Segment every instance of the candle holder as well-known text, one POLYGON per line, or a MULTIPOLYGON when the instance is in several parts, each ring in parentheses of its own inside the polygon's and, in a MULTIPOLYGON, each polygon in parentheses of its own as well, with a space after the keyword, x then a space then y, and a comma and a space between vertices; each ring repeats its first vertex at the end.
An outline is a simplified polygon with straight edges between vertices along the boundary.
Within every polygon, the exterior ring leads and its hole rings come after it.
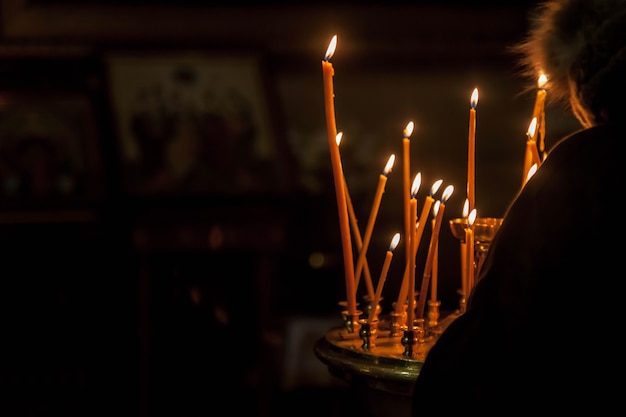
POLYGON ((376 345, 375 343, 377 338, 378 332, 378 327, 379 321, 377 320, 370 321, 366 319, 359 320, 360 326, 359 334, 363 342, 361 348, 366 351, 371 351, 376 345))
POLYGON ((360 324, 360 317, 363 311, 357 310, 352 314, 347 310, 343 310, 341 316, 342 314, 342 318, 344 325, 344 329, 349 335, 358 336, 359 332, 360 324))
POLYGON ((439 322, 440 312, 440 308, 441 302, 437 300, 436 301, 430 300, 427 303, 427 316, 428 320, 427 322, 427 326, 429 330, 429 333, 437 332, 436 328, 438 328, 439 322))
POLYGON ((408 305, 405 303, 402 307, 401 311, 399 313, 396 308, 397 302, 392 302, 393 310, 390 314, 390 336, 393 337, 400 336, 402 333, 402 328, 405 326, 407 315, 406 309, 408 305))
MULTIPOLYGON (((382 309, 380 303, 379 303, 375 306, 373 306, 373 301, 369 295, 370 294, 367 294, 363 297, 365 301, 365 309, 364 313, 365 317, 369 317, 371 312, 375 307, 376 311, 375 316, 376 318, 380 314, 382 309)), ((384 298, 382 297, 379 299, 381 300, 384 298)))
MULTIPOLYGON (((487 218, 476 218, 473 224, 472 228, 474 236, 474 275, 477 279, 483 263, 492 241, 502 224, 503 218, 485 217, 487 218)), ((455 218, 450 221, 450 226, 453 236, 458 239, 461 243, 465 243, 465 230, 468 224, 467 218, 455 218)), ((467 288, 468 294, 461 294, 461 297, 466 299, 472 288, 467 288)), ((464 312, 465 300, 463 300, 462 312, 464 312)))

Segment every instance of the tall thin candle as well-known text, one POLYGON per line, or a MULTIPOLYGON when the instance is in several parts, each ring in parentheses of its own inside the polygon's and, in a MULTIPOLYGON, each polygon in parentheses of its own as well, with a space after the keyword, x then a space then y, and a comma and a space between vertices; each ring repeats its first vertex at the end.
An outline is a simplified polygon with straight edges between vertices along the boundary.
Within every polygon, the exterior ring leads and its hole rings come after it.
MULTIPOLYGON (((433 196, 438 190, 443 182, 443 180, 439 179, 433 183, 426 199, 419 218, 424 219, 428 218, 429 213, 434 202, 433 196)), ((408 274, 409 268, 409 263, 407 262, 403 281, 396 305, 396 313, 401 314, 402 312, 402 307, 407 299, 407 296, 409 284, 408 274)), ((415 244, 412 248, 414 251, 412 255, 415 259, 425 227, 425 221, 420 221, 416 226, 416 231, 414 239, 415 244)))
MULTIPOLYGON (((388 176, 394 166, 395 156, 393 153, 389 158, 382 173, 379 176, 379 180, 378 185, 368 221, 363 239, 363 244, 360 250, 356 266, 355 276, 356 278, 356 287, 358 288, 359 283, 368 248, 376 219, 381 202, 388 176)), ((370 297, 370 301, 374 299, 373 287, 370 293, 368 285, 368 293, 370 297)))
POLYGON ((478 89, 476 87, 472 93, 470 101, 469 126, 468 142, 467 185, 467 196, 469 203, 470 211, 475 205, 475 146, 476 124, 476 109, 478 101, 478 89))
POLYGON ((545 74, 541 72, 539 75, 537 84, 538 88, 532 117, 538 119, 538 136, 539 140, 538 143, 539 151, 543 153, 545 149, 545 103, 547 94, 546 85, 548 80, 545 74))
POLYGON ((342 244, 345 276, 347 305, 348 314, 354 316, 356 313, 356 296, 354 274, 354 263, 348 216, 343 174, 339 149, 337 142, 337 130, 335 117, 334 100, 334 88, 333 83, 334 69, 331 63, 329 62, 334 53, 337 42, 336 34, 331 40, 324 58, 322 64, 324 87, 326 122, 329 146, 335 187, 342 244))
POLYGON ((468 272, 468 290, 470 293, 474 285, 475 277, 475 253, 474 234, 473 227, 476 217, 476 210, 474 209, 469 213, 467 226, 466 229, 467 254, 468 272))
POLYGON ((410 209, 409 205, 410 195, 410 137, 412 134, 414 128, 414 124, 411 120, 403 131, 403 138, 402 142, 403 146, 403 194, 404 210, 405 230, 405 234, 406 262, 408 263, 410 256, 410 245, 413 227, 410 223, 410 209))
POLYGON ((419 302, 416 311, 417 318, 421 320, 424 316, 424 310, 427 296, 428 286, 429 286, 432 274, 432 267, 434 259, 434 250, 437 244, 442 221, 445 204, 452 194, 454 190, 454 186, 450 185, 443 191, 441 201, 436 202, 437 208, 433 207, 433 211, 437 210, 435 221, 435 227, 432 233, 432 237, 430 242, 429 249, 426 259, 426 263, 422 279, 421 288, 419 295, 419 302))
MULTIPOLYGON (((431 299, 433 302, 437 301, 438 285, 438 251, 439 253, 438 244, 438 238, 434 244, 433 254, 432 271, 432 275, 430 287, 431 299)), ((431 222, 432 224, 431 228, 434 230, 436 229, 436 213, 433 209, 433 218, 431 222)))
POLYGON ((387 251, 381 272, 377 285, 376 291, 370 311, 368 319, 370 322, 374 321, 377 317, 377 306, 379 305, 382 295, 382 290, 385 283, 388 272, 392 258, 393 252, 398 244, 400 239, 400 233, 396 233, 393 237, 389 247, 387 251))
POLYGON ((528 174, 530 169, 533 164, 539 166, 541 162, 537 147, 535 138, 537 129, 537 118, 533 118, 526 133, 527 137, 526 144, 526 149, 524 162, 523 181, 523 185, 525 184, 528 178, 528 174))
MULTIPOLYGON (((410 256, 408 264, 409 266, 408 302, 407 321, 408 329, 413 330, 415 303, 415 256, 410 256)), ((413 232, 415 228, 415 224, 417 223, 417 193, 420 185, 421 175, 416 175, 411 189, 410 210, 410 216, 411 232, 413 232)), ((413 237, 412 235, 410 245, 410 254, 414 253, 415 249, 414 245, 416 244, 414 235, 413 237)))

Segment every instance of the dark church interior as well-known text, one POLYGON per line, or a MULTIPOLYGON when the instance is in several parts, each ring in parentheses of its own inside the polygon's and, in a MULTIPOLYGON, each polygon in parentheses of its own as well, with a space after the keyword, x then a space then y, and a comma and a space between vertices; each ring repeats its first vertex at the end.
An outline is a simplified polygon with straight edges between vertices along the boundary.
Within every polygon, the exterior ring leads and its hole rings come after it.
MULTIPOLYGON (((537 1, 438 1, 340 2, 142 1, 3 0, 0 24, 0 304, 1 313, 0 414, 6 416, 201 416, 234 415, 269 417, 300 415, 369 416, 357 397, 314 356, 313 343, 341 321, 339 301, 345 300, 344 270, 325 120, 321 62, 332 35, 338 35, 337 51, 333 57, 336 119, 344 138, 341 147, 345 177, 360 226, 365 227, 380 172, 391 153, 400 154, 402 131, 408 120, 415 120, 410 166, 422 173, 421 197, 438 177, 456 188, 445 209, 445 220, 460 217, 465 195, 469 94, 478 86, 476 145, 476 207, 484 217, 501 217, 521 185, 525 135, 534 97, 510 47, 524 38, 529 10, 537 1)), ((367 256, 375 280, 391 236, 402 225, 401 170, 399 163, 389 176, 367 256)), ((440 233, 439 275, 442 310, 453 311, 458 304, 459 242, 445 226, 440 233)), ((547 147, 577 125, 560 107, 547 107, 547 147)), ((384 301, 389 303, 398 292, 403 256, 400 250, 389 270, 384 301)))

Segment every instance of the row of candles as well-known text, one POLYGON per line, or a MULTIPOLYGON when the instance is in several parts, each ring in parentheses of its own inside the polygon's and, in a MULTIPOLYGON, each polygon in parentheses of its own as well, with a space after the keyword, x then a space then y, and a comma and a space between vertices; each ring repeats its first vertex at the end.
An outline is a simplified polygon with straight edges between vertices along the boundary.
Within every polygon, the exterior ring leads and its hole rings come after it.
MULTIPOLYGON (((378 185, 364 235, 361 236, 344 175, 339 148, 343 134, 337 131, 334 106, 334 69, 330 61, 338 44, 336 34, 331 40, 322 63, 326 122, 342 243, 347 303, 347 316, 356 317, 361 313, 357 309, 356 292, 361 276, 364 275, 371 306, 367 319, 371 321, 376 320, 384 286, 394 251, 401 238, 400 232, 394 235, 385 256, 381 272, 375 290, 367 262, 367 251, 388 175, 392 171, 395 161, 395 155, 391 155, 379 179, 378 185), (355 268, 351 230, 354 235, 358 254, 355 268)), ((417 194, 421 184, 421 172, 410 183, 410 140, 415 124, 410 121, 403 130, 402 142, 404 223, 405 248, 407 261, 396 305, 396 313, 401 314, 406 303, 407 323, 414 323, 415 319, 423 319, 425 306, 429 288, 431 302, 437 302, 438 238, 446 202, 454 192, 454 186, 448 185, 443 191, 439 200, 434 197, 444 180, 437 180, 430 189, 418 218, 417 215, 417 194), (431 236, 420 288, 417 295, 415 279, 417 250, 432 209, 431 236)), ((473 225, 476 218, 475 197, 475 161, 476 109, 478 102, 478 88, 471 93, 469 116, 467 177, 467 196, 463 209, 463 217, 466 221, 464 246, 462 244, 462 296, 466 298, 474 284, 475 274, 473 225)), ((539 151, 544 152, 545 122, 544 108, 547 78, 541 74, 531 123, 528 127, 522 186, 534 173, 541 162, 539 151)))

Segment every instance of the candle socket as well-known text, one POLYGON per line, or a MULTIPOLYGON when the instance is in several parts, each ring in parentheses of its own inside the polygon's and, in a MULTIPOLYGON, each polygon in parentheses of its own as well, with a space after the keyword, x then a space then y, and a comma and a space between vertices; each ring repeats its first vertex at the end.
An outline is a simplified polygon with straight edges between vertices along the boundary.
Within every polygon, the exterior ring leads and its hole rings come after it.
POLYGON ((440 315, 440 308, 441 302, 437 300, 436 301, 430 300, 427 303, 427 319, 428 317, 427 326, 430 330, 438 326, 438 322, 440 315))
POLYGON ((403 354, 403 356, 412 358, 415 357, 419 350, 420 352, 424 350, 418 348, 421 344, 422 348, 425 343, 424 336, 424 319, 420 318, 414 321, 412 329, 408 329, 404 331, 404 334, 401 340, 401 344, 405 347, 403 354))
POLYGON ((405 302, 399 312, 397 306, 397 302, 393 302, 392 305, 393 310, 390 316, 390 337, 400 336, 402 333, 402 329, 406 324, 407 315, 407 311, 408 304, 405 302))
MULTIPOLYGON (((373 307, 373 301, 369 295, 366 295, 363 297, 365 301, 365 311, 364 313, 365 317, 370 317, 371 311, 375 308, 376 312, 375 313, 375 318, 377 319, 381 311, 381 308, 380 303, 373 307)), ((383 297, 381 297, 382 301, 383 297)))
POLYGON ((360 326, 360 317, 363 311, 358 310, 351 314, 347 309, 342 312, 342 317, 344 325, 344 328, 348 334, 358 335, 360 326))
POLYGON ((366 319, 359 320, 360 327, 359 334, 363 342, 361 348, 366 351, 371 351, 375 346, 375 342, 377 337, 378 331, 378 320, 370 321, 366 319))

